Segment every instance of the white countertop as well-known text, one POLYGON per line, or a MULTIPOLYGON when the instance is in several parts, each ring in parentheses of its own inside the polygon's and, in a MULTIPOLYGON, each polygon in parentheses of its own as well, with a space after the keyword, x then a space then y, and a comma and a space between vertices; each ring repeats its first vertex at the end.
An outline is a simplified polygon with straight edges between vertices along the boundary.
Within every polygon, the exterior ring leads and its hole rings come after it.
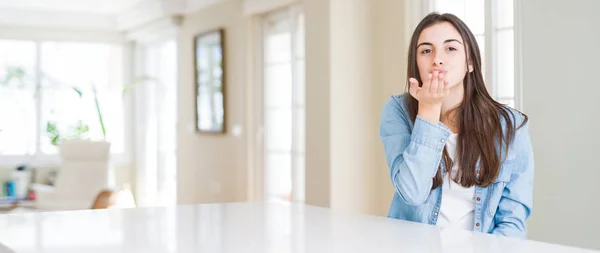
POLYGON ((199 252, 208 253, 217 252, 272 253, 363 252, 455 252, 459 253, 480 252, 562 252, 581 253, 593 251, 538 242, 522 240, 458 230, 442 229, 432 226, 372 216, 343 213, 323 208, 279 203, 232 203, 169 207, 75 211, 63 212, 8 214, 0 216, 0 253, 7 252, 113 252, 150 253, 154 252, 177 253, 199 252))

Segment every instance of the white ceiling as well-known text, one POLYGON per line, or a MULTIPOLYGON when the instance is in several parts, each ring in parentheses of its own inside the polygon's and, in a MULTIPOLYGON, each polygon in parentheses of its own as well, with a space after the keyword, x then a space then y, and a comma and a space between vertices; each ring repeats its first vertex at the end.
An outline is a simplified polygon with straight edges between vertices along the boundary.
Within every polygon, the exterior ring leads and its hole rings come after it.
POLYGON ((9 10, 20 10, 43 11, 54 11, 77 12, 82 12, 104 14, 117 14, 145 0, 0 0, 0 9, 9 10))
MULTIPOLYGON (((160 19, 194 12, 198 10, 217 3, 234 0, 0 0, 0 37, 2 37, 3 27, 49 28, 64 29, 69 28, 92 31, 127 31, 160 19)), ((274 1, 272 0, 260 0, 264 1, 274 1)))

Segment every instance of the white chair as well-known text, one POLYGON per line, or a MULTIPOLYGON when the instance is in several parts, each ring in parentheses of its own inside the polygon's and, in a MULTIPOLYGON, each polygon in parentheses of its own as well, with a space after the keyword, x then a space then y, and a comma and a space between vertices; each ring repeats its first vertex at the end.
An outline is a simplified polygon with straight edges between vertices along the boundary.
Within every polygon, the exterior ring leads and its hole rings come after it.
POLYGON ((73 140, 62 143, 59 147, 62 163, 58 171, 54 186, 35 184, 32 187, 36 194, 35 208, 42 210, 66 210, 89 209, 91 208, 95 199, 100 192, 107 189, 111 189, 109 178, 109 165, 110 143, 104 142, 96 142, 80 140, 73 140))

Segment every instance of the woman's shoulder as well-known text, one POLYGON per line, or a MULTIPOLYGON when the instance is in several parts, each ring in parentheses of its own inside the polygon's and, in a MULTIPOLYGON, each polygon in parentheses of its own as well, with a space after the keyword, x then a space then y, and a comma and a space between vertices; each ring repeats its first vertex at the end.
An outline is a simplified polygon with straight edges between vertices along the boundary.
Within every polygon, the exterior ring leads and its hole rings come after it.
POLYGON ((404 116, 408 115, 407 104, 409 94, 407 91, 406 93, 400 94, 391 95, 388 99, 383 108, 383 113, 388 115, 390 114, 394 114, 404 116))
POLYGON ((391 106, 405 110, 406 110, 406 106, 408 99, 410 95, 407 91, 406 93, 398 94, 391 95, 388 99, 386 105, 384 106, 391 106))
POLYGON ((504 117, 501 117, 501 122, 504 129, 508 127, 508 123, 509 121, 515 130, 524 126, 528 123, 528 116, 520 111, 516 109, 509 106, 504 106, 503 108, 506 113, 505 116, 509 117, 508 118, 504 117))

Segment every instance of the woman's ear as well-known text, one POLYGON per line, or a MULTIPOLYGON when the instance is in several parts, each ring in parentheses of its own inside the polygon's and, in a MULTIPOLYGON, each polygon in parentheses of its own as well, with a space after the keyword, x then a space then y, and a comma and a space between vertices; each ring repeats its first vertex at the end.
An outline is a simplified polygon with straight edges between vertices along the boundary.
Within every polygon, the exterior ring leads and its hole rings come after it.
POLYGON ((473 65, 469 64, 468 67, 469 74, 470 73, 474 71, 473 65))

